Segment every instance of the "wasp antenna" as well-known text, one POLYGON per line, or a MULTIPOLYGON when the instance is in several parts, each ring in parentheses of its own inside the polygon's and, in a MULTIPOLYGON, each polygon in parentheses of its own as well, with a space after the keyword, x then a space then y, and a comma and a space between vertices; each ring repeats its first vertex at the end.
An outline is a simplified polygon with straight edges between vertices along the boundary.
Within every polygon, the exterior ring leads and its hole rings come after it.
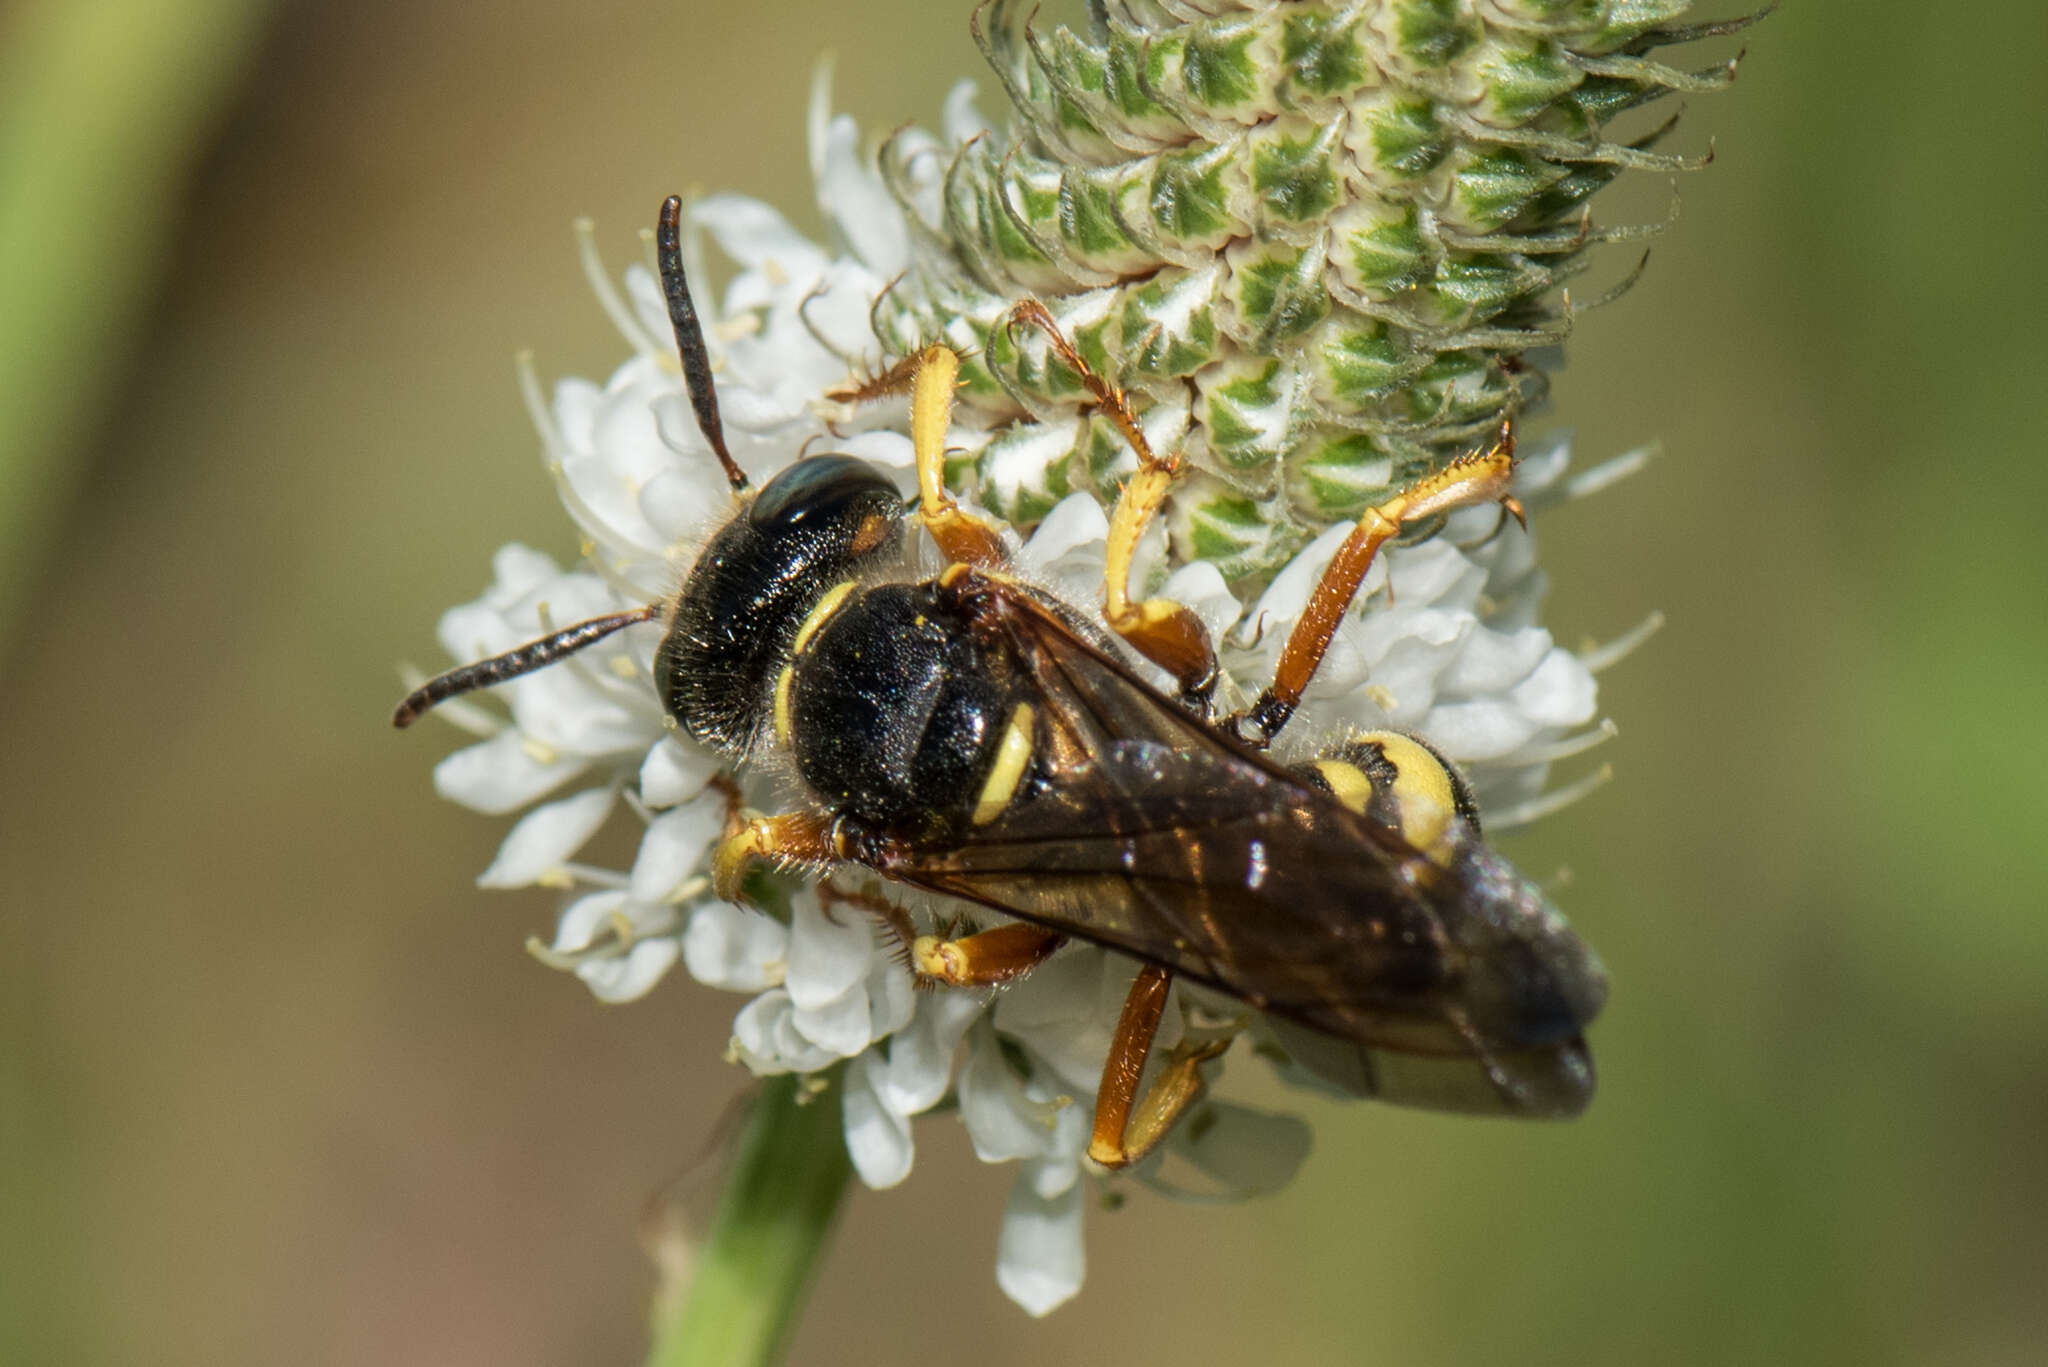
POLYGON ((699 426, 721 464, 731 487, 736 493, 749 487, 747 476, 732 457, 725 443, 708 353, 683 264, 680 239, 681 197, 670 195, 662 205, 656 235, 657 262, 689 397, 699 426))
POLYGON ((628 626, 656 618, 665 606, 659 602, 640 608, 585 621, 486 660, 451 670, 419 686, 400 703, 393 715, 393 726, 403 729, 441 701, 523 675, 588 646, 628 626))

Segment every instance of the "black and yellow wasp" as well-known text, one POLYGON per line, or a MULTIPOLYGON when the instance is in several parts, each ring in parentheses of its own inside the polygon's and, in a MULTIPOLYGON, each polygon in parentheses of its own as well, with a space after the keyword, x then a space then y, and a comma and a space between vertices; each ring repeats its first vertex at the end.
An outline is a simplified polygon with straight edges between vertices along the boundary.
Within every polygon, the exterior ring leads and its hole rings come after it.
POLYGON ((1182 1044, 1140 1095, 1140 1080, 1176 975, 1245 1003, 1326 1056, 1323 1072, 1388 1101, 1457 1111, 1542 1116, 1574 1115, 1590 1100, 1594 1074, 1582 1033, 1605 999, 1604 970, 1538 889, 1485 844, 1464 779, 1422 740, 1389 731, 1361 734, 1303 763, 1283 765, 1269 756, 1379 548, 1407 523, 1467 504, 1496 501, 1514 514, 1512 431, 1367 512, 1338 551, 1284 645, 1273 680, 1245 712, 1214 716, 1218 661, 1201 621, 1181 604, 1129 598, 1131 558, 1179 466, 1151 452, 1123 393, 1090 370, 1035 301, 1017 305, 1007 325, 1035 327, 1130 444, 1139 461, 1111 516, 1102 611, 1090 614, 1013 575, 998 530, 957 506, 941 477, 959 359, 946 346, 927 347, 858 394, 909 391, 919 494, 909 509, 886 474, 848 455, 803 457, 754 490, 726 448, 703 340, 681 263, 677 198, 661 212, 656 251, 692 406, 735 491, 735 511, 705 544, 673 597, 573 627, 423 684, 396 711, 401 728, 443 699, 536 669, 632 624, 660 623, 655 679, 667 715, 688 735, 742 765, 778 750, 807 793, 797 811, 735 814, 714 866, 716 890, 732 899, 755 861, 818 871, 857 865, 899 885, 990 907, 1013 919, 962 938, 923 935, 910 946, 917 972, 944 985, 991 984, 1023 974, 1071 937, 1121 951, 1140 963, 1103 1069, 1090 1155, 1118 1167, 1153 1149, 1201 1091, 1200 1065, 1228 1045, 1229 1032, 1182 1044), (915 522, 949 562, 936 577, 919 578, 905 531, 915 522), (1140 677, 1125 648, 1160 666, 1178 685, 1171 697, 1140 677))

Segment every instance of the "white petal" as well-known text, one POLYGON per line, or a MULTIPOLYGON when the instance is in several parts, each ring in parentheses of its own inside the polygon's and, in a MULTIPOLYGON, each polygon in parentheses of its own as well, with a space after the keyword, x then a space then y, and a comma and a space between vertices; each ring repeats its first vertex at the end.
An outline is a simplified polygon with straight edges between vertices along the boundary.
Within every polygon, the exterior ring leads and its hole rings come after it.
POLYGON ((1061 1157, 1033 1160, 1023 1165, 1019 1177, 1028 1182, 1033 1193, 1042 1200, 1052 1200, 1064 1194, 1079 1182, 1081 1175, 1080 1163, 1072 1158, 1061 1157))
POLYGON ((1509 697, 1532 721, 1545 726, 1576 726, 1591 720, 1597 708, 1597 685, 1593 676, 1576 657, 1561 649, 1555 649, 1548 654, 1527 679, 1513 689, 1509 697))
POLYGON ((487 741, 452 753, 434 767, 434 788, 443 797, 482 813, 499 814, 515 811, 587 770, 589 762, 580 756, 555 754, 535 744, 515 730, 507 730, 487 741))
MULTIPOLYGON (((779 273, 793 281, 816 276, 829 262, 823 252, 794 228, 783 215, 762 201, 734 194, 716 194, 696 202, 691 208, 692 219, 706 228, 728 256, 745 267, 758 268, 772 264, 779 273)), ((729 306, 728 313, 743 311, 729 306)))
POLYGON ((668 736, 651 748, 641 766, 638 783, 640 796, 644 804, 653 809, 671 808, 701 792, 705 784, 723 766, 720 758, 704 747, 668 736))
POLYGON ((1545 489, 1563 475, 1570 462, 1572 432, 1567 428, 1533 440, 1519 442, 1513 487, 1518 494, 1527 497, 1545 489))
POLYGON ((1034 1189, 1030 1174, 1020 1174, 1005 1210, 998 1246, 996 1277, 1000 1287, 1016 1304, 1035 1317, 1045 1315, 1073 1297, 1081 1287, 1085 1274, 1082 1216, 1086 1187, 1077 1181, 1056 1198, 1041 1198, 1034 1189))
POLYGON ((970 79, 961 79, 950 89, 944 101, 941 126, 947 141, 957 145, 989 129, 990 125, 975 106, 978 86, 970 79))
POLYGON ((494 584, 484 597, 488 604, 502 610, 562 574, 557 563, 546 554, 517 543, 509 543, 498 550, 492 558, 494 584))
POLYGON ((818 1071, 835 1061, 836 1056, 803 1038, 791 1025, 792 1007, 787 991, 774 989, 760 995, 741 1009, 734 1021, 733 1047, 741 1062, 758 1075, 818 1071))
POLYGON ((1276 1191, 1290 1183, 1312 1147, 1312 1131, 1305 1121, 1294 1115, 1268 1112, 1221 1101, 1208 1103, 1203 1114, 1176 1128, 1172 1145, 1232 1198, 1247 1198, 1276 1191))
POLYGON ((847 1070, 844 1103, 845 1142, 852 1164, 865 1185, 876 1190, 891 1188, 905 1179, 911 1170, 915 1152, 909 1117, 892 1111, 879 1096, 874 1076, 880 1061, 872 1051, 855 1059, 847 1070))
POLYGON ((1429 606, 1453 606, 1470 609, 1477 601, 1487 579, 1484 570, 1474 565, 1454 546, 1441 538, 1391 552, 1387 556, 1396 610, 1429 606))
MULTIPOLYGON (((581 669, 559 664, 524 675, 506 685, 507 700, 518 728, 538 745, 565 753, 592 756, 620 756, 641 752, 663 734, 652 698, 622 684, 617 692, 602 691, 592 683, 587 671, 608 672, 611 660, 621 658, 619 645, 606 643, 580 655, 581 669)), ((595 611, 566 613, 554 619, 560 625, 619 610, 616 601, 605 601, 595 611)))
POLYGON ((843 906, 834 910, 836 921, 827 915, 816 893, 807 889, 792 899, 791 939, 786 982, 792 1001, 799 1007, 821 1008, 835 1002, 866 978, 874 945, 874 936, 863 914, 843 906))
POLYGON ((1160 596, 1188 607, 1200 617, 1209 631, 1212 642, 1219 641, 1241 613, 1241 605, 1230 592, 1219 570, 1211 562, 1202 561, 1180 566, 1161 585, 1160 596))
POLYGON ((1440 682, 1447 691, 1470 696, 1486 696, 1503 692, 1528 676, 1551 647, 1550 633, 1538 627, 1505 632, 1475 625, 1454 663, 1445 672, 1440 682))
POLYGON ((557 382, 554 392, 552 414, 556 430, 565 446, 571 451, 588 451, 591 447, 603 392, 601 387, 584 378, 570 377, 557 382))
POLYGON ((981 1014, 988 995, 986 991, 941 988, 921 995, 913 1022, 890 1037, 885 1066, 876 1074, 875 1085, 884 1104, 899 1115, 917 1115, 929 1109, 945 1097, 951 1082, 954 1057, 961 1037, 981 1014))
POLYGON ((908 437, 893 431, 875 430, 855 434, 836 444, 836 449, 892 470, 914 468, 915 458, 914 448, 908 437))
MULTIPOLYGON (((1027 1046, 1036 1060, 1046 1065, 1069 1090, 1082 1095, 1094 1094, 1120 1010, 1136 970, 1131 961, 1086 948, 1074 948, 1057 955, 1003 992, 996 1002, 992 1019, 997 1030, 1027 1046)), ((1179 1038, 1180 1014, 1170 1009, 1162 1020, 1155 1047, 1169 1050, 1179 1038)))
POLYGON ((507 835, 490 867, 477 879, 479 887, 512 888, 528 886, 548 876, 572 856, 602 826, 613 807, 615 790, 607 786, 539 807, 522 818, 507 835))
POLYGON ((850 1057, 864 1050, 871 1041, 871 1018, 864 984, 857 984, 839 997, 814 1005, 796 1005, 791 1015, 791 1023, 803 1039, 836 1057, 850 1057))
POLYGON ((720 390, 722 415, 728 425, 756 432, 767 432, 809 420, 807 401, 797 395, 769 394, 743 387, 730 387, 720 390))
POLYGON ((969 1053, 958 1082, 960 1113, 978 1157, 985 1163, 1044 1156, 1052 1145, 1054 1105, 1031 1099, 1003 1056, 992 1030, 980 1029, 970 1036, 969 1053))
POLYGON ((724 902, 707 902, 692 913, 681 944, 691 977, 709 986, 740 992, 759 992, 779 985, 783 980, 789 933, 779 921, 758 911, 724 902))
POLYGON ((552 945, 554 949, 563 953, 575 953, 589 947, 607 927, 614 914, 626 909, 627 897, 623 891, 610 890, 586 895, 575 900, 561 913, 552 945))
POLYGON ((857 125, 851 117, 842 115, 832 121, 827 135, 823 170, 817 181, 821 208, 840 230, 853 254, 885 279, 901 272, 909 262, 909 238, 899 208, 859 150, 857 125))
POLYGON ((1019 550, 1016 557, 1018 566, 1030 574, 1047 575, 1056 561, 1078 548, 1091 552, 1096 562, 1098 574, 1108 531, 1108 518, 1092 494, 1074 493, 1061 500, 1044 518, 1019 550))
POLYGON ((696 798, 657 817, 644 834, 631 875, 630 887, 635 900, 660 903, 673 895, 684 882, 700 871, 706 856, 724 826, 724 800, 716 793, 702 793, 696 798))
MULTIPOLYGON (((676 961, 680 950, 672 933, 660 933, 635 941, 623 954, 587 959, 574 970, 599 999, 613 1003, 634 1000, 648 992, 676 961)), ((583 951, 604 936, 623 912, 637 929, 667 927, 666 909, 635 907, 622 891, 606 891, 581 897, 563 911, 552 945, 558 951, 571 954, 583 951)))
POLYGON ((616 1004, 636 1000, 650 991, 675 963, 681 951, 673 936, 639 941, 624 956, 591 960, 578 965, 576 973, 599 1000, 616 1004))
MULTIPOLYGON (((710 487, 693 468, 662 471, 649 480, 638 492, 638 510, 656 536, 669 546, 698 542, 704 538, 700 534, 715 521, 717 513, 730 510, 729 499, 714 496, 710 487)), ((682 459, 693 463, 697 457, 693 454, 682 459)))
POLYGON ((1421 728, 1423 735, 1456 762, 1469 762, 1503 757, 1529 741, 1537 728, 1518 706, 1498 698, 1439 704, 1430 711, 1421 728))
POLYGON ((891 1036, 903 1028, 912 1020, 916 1005, 915 981, 911 972, 891 954, 872 953, 864 987, 867 997, 873 1037, 877 1039, 891 1036))

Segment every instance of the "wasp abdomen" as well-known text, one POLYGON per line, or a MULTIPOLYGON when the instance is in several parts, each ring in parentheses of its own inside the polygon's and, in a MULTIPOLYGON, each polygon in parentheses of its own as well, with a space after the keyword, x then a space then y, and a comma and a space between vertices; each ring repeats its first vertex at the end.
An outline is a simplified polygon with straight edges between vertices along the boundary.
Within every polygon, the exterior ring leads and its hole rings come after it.
POLYGON ((929 584, 887 584, 855 591, 807 636, 786 667, 786 738, 801 776, 834 809, 875 827, 914 837, 972 823, 993 777, 1004 777, 1013 791, 1029 756, 1028 732, 1021 750, 1011 727, 1024 696, 1013 663, 999 648, 992 648, 941 602, 929 584))

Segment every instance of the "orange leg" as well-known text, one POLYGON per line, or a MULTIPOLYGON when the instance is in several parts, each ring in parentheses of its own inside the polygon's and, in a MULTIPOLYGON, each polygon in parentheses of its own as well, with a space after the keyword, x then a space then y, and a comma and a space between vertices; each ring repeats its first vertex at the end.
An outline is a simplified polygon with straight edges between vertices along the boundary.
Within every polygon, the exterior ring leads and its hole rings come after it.
POLYGON ((945 345, 933 345, 918 353, 909 379, 912 393, 911 429, 919 489, 918 518, 950 561, 992 570, 1008 564, 1008 552, 995 527, 961 510, 944 485, 945 438, 948 431, 959 367, 958 356, 945 345))
POLYGON ((913 968, 923 977, 953 986, 979 986, 1006 982, 1024 974, 1051 955, 1065 940, 1059 933, 1019 921, 953 940, 930 935, 917 938, 912 947, 913 968))
POLYGON ((1228 1048, 1228 1037, 1180 1047, 1141 1099, 1137 1092, 1169 994, 1172 974, 1158 965, 1146 964, 1138 972, 1119 1018, 1098 1092, 1088 1156, 1103 1167, 1120 1168, 1142 1159, 1158 1145, 1204 1090, 1199 1066, 1228 1048))
POLYGON ((1201 619, 1186 607, 1165 599, 1129 600, 1131 562, 1144 530, 1159 510, 1181 463, 1178 453, 1161 458, 1151 450, 1124 391, 1096 375, 1060 331, 1055 321, 1040 302, 1028 299, 1013 307, 1007 325, 1030 324, 1044 332, 1053 350, 1075 374, 1128 442, 1139 461, 1139 469, 1123 486, 1111 518, 1107 544, 1103 616, 1106 622, 1146 657, 1173 675, 1185 697, 1203 700, 1213 688, 1216 680, 1216 657, 1201 619))
POLYGON ((1507 492, 1515 461, 1512 420, 1503 423, 1499 438, 1487 450, 1461 458, 1377 506, 1367 510, 1326 568, 1281 651, 1274 679, 1250 709, 1228 720, 1230 729, 1259 745, 1270 742, 1292 715, 1381 546, 1398 534, 1405 523, 1472 504, 1495 501, 1521 521, 1522 506, 1507 492), (1253 734, 1244 734, 1247 722, 1253 734))

